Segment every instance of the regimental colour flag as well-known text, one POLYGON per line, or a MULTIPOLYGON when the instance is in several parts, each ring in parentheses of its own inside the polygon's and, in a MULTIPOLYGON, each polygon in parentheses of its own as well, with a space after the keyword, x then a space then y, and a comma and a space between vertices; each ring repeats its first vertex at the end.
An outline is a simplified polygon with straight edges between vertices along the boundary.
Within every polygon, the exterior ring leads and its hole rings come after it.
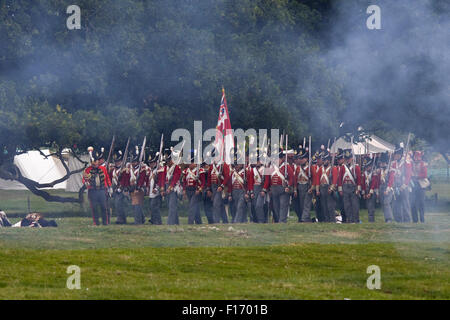
POLYGON ((232 163, 233 159, 234 142, 233 135, 226 101, 225 92, 224 88, 222 88, 222 97, 219 112, 218 122, 216 127, 216 131, 215 146, 218 152, 218 157, 219 161, 223 161, 228 164, 232 163))

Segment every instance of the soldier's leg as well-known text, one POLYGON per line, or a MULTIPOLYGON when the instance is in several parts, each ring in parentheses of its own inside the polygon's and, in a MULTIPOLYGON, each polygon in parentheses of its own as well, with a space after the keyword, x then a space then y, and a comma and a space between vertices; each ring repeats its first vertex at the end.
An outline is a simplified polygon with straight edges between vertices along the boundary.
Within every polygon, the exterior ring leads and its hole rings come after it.
POLYGON ((160 195, 157 196, 157 197, 150 199, 151 211, 151 218, 150 222, 153 224, 157 225, 161 225, 162 224, 162 220, 160 212, 161 202, 162 199, 160 195))
POLYGON ((225 224, 229 223, 228 222, 228 217, 227 213, 225 209, 225 205, 224 205, 222 197, 221 196, 222 201, 221 199, 221 212, 222 222, 225 224))
POLYGON ((280 204, 281 186, 272 186, 271 189, 271 198, 273 209, 273 219, 275 223, 278 223, 279 222, 280 214, 280 204))
POLYGON ((385 221, 386 222, 392 222, 394 219, 392 208, 393 193, 391 190, 387 195, 383 194, 382 199, 383 206, 383 210, 385 221))
POLYGON ((243 218, 243 212, 242 203, 243 191, 241 190, 233 190, 232 192, 234 217, 233 218, 233 223, 241 223, 243 218))
POLYGON ((194 206, 195 216, 195 223, 198 224, 202 224, 202 220, 200 210, 200 204, 202 195, 201 193, 197 195, 194 194, 195 202, 194 206))
POLYGON ((296 186, 297 190, 297 197, 292 199, 295 201, 294 209, 296 213, 298 220, 298 222, 301 222, 301 218, 303 209, 303 201, 302 196, 300 193, 299 187, 298 185, 296 186))
POLYGON ((411 221, 411 212, 410 197, 410 193, 407 187, 406 189, 401 192, 403 193, 402 200, 402 221, 406 223, 412 222, 411 221))
POLYGON ((134 204, 136 205, 132 205, 134 214, 134 223, 135 225, 140 224, 141 224, 140 209, 139 211, 140 207, 141 206, 134 204))
POLYGON ((125 201, 123 193, 119 193, 115 192, 114 195, 113 199, 114 201, 114 206, 117 218, 116 219, 116 223, 119 224, 126 224, 126 216, 124 208, 124 201, 125 201))
POLYGON ((213 214, 212 207, 213 209, 212 203, 212 199, 207 196, 206 192, 204 192, 203 197, 203 203, 205 215, 209 224, 213 224, 214 222, 213 214))
POLYGON ((328 185, 322 185, 319 187, 320 195, 319 199, 320 203, 320 215, 319 222, 328 222, 328 196, 327 198, 328 190, 328 185))
POLYGON ((256 193, 258 194, 255 193, 256 203, 255 207, 257 219, 258 224, 259 223, 265 223, 267 222, 266 215, 265 210, 266 212, 265 205, 265 196, 261 196, 260 192, 256 193))
POLYGON ((412 221, 415 223, 417 223, 419 219, 418 214, 418 195, 417 184, 415 184, 415 185, 413 188, 413 193, 414 195, 411 199, 411 213, 412 221))
POLYGON ((346 222, 349 223, 353 222, 353 218, 352 199, 352 190, 351 185, 347 184, 343 184, 343 195, 344 209, 346 213, 346 222))
POLYGON ((178 224, 177 209, 177 204, 178 198, 177 194, 173 191, 169 193, 167 197, 168 199, 168 225, 171 225, 178 224))
POLYGON ((287 223, 287 219, 289 210, 290 194, 285 192, 283 187, 282 193, 281 193, 279 198, 280 200, 280 222, 285 223, 287 223))
POLYGON ((334 223, 336 222, 336 212, 335 214, 336 206, 336 201, 335 194, 333 191, 330 195, 330 193, 327 193, 328 201, 328 218, 329 222, 334 223))
POLYGON ((338 200, 338 208, 339 206, 340 214, 342 219, 342 223, 346 223, 347 217, 346 212, 345 214, 345 209, 344 205, 343 196, 342 196, 338 193, 337 192, 338 200))
POLYGON ((352 214, 354 223, 359 223, 360 221, 359 213, 360 205, 360 197, 355 193, 357 189, 357 187, 355 186, 353 186, 352 193, 352 208, 353 212, 352 214))
POLYGON ((188 200, 188 224, 192 224, 194 223, 195 213, 194 194, 195 191, 190 188, 189 187, 186 191, 186 193, 188 200))
POLYGON ((394 191, 392 208, 395 221, 400 223, 401 221, 402 223, 401 210, 401 204, 402 200, 401 197, 401 193, 397 193, 394 188, 394 191))
POLYGON ((228 202, 230 215, 231 215, 231 223, 236 223, 236 214, 238 201, 233 197, 233 192, 236 190, 233 190, 231 194, 232 198, 232 199, 231 203, 230 201, 228 202))
POLYGON ((217 191, 217 187, 216 186, 212 186, 212 190, 213 194, 212 193, 213 211, 213 215, 214 223, 220 223, 220 222, 222 215, 222 207, 223 203, 222 202, 222 198, 220 192, 217 191))
POLYGON ((424 223, 425 203, 425 190, 423 189, 419 186, 416 194, 417 204, 417 210, 419 211, 420 219, 421 222, 424 223))
POLYGON ((91 190, 93 189, 89 190, 88 189, 88 194, 89 204, 91 209, 93 221, 94 226, 95 225, 99 225, 99 217, 97 211, 98 210, 97 207, 98 205, 97 200, 95 196, 95 191, 97 190, 91 190))
POLYGON ((376 195, 374 194, 373 193, 369 199, 366 199, 366 204, 368 212, 368 221, 371 222, 375 222, 375 209, 376 195))
POLYGON ((268 223, 269 221, 270 202, 270 197, 266 194, 264 198, 264 223, 268 223))
POLYGON ((304 203, 302 215, 302 222, 311 222, 310 211, 311 211, 312 203, 312 193, 309 193, 307 190, 309 187, 308 185, 304 185, 306 186, 306 191, 304 193, 305 195, 303 199, 304 199, 304 203))
POLYGON ((97 196, 100 209, 100 213, 102 218, 102 224, 104 225, 108 225, 109 223, 109 216, 107 204, 107 200, 106 191, 104 190, 98 190, 97 192, 97 196))

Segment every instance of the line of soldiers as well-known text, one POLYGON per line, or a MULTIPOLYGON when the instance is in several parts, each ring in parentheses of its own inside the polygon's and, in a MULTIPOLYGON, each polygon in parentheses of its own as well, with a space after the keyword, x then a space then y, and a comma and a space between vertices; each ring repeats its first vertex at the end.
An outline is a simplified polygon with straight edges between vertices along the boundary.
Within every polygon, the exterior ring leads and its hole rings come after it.
MULTIPOLYGON (((149 157, 145 163, 139 161, 139 151, 130 156, 130 161, 123 164, 124 157, 120 151, 114 154, 112 163, 106 169, 102 153, 94 153, 91 166, 84 171, 83 180, 87 187, 95 225, 99 224, 100 215, 104 224, 110 224, 111 208, 115 210, 117 224, 125 224, 127 220, 125 208, 127 201, 131 200, 135 224, 145 224, 145 216, 143 206, 145 199, 149 197, 151 216, 149 222, 153 224, 162 224, 160 209, 163 201, 167 202, 168 214, 167 225, 179 224, 178 203, 184 197, 188 202, 188 224, 202 224, 201 207, 202 202, 208 223, 244 223, 249 221, 257 223, 287 222, 291 206, 295 212, 299 222, 332 222, 359 223, 360 202, 364 202, 368 210, 368 221, 374 223, 376 202, 380 203, 384 213, 385 222, 424 222, 424 210, 425 190, 430 186, 427 177, 427 165, 422 159, 422 151, 404 152, 403 148, 397 148, 391 157, 388 153, 364 155, 356 161, 351 149, 345 150, 340 149, 333 156, 324 148, 310 156, 308 148, 299 147, 295 152, 279 150, 278 163, 267 163, 258 157, 256 164, 194 163, 192 157, 190 165, 180 164, 182 155, 172 152, 163 156, 164 161, 158 161, 159 156, 149 157), (310 213, 313 208, 316 214, 315 220, 310 213)), ((247 156, 245 163, 249 163, 247 156)))

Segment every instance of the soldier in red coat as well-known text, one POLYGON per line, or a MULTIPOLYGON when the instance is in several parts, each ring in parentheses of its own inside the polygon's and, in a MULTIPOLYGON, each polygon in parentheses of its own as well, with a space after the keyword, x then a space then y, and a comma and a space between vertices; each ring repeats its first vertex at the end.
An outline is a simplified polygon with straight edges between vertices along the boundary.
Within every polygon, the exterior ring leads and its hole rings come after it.
POLYGON ((247 167, 242 164, 236 164, 231 168, 230 173, 230 178, 228 181, 228 190, 231 192, 228 199, 232 206, 231 210, 232 214, 232 223, 244 223, 248 222, 247 217, 247 203, 250 198, 250 194, 253 190, 253 178, 251 175, 252 171, 247 167))
POLYGON ((264 184, 265 176, 265 168, 259 157, 255 165, 251 165, 251 176, 253 187, 250 192, 251 202, 251 210, 253 211, 254 221, 256 223, 266 223, 267 221, 265 210, 265 193, 261 194, 262 189, 264 184))
POLYGON ((165 169, 165 176, 163 180, 164 186, 162 193, 163 197, 165 195, 167 199, 168 209, 168 220, 167 224, 172 225, 179 224, 178 207, 178 192, 177 190, 180 184, 180 179, 182 171, 180 167, 177 163, 181 156, 181 151, 178 153, 174 152, 170 155, 166 155, 167 163, 165 169))
POLYGON ((321 155, 322 162, 322 166, 319 167, 319 172, 317 173, 316 184, 316 193, 319 197, 321 202, 320 206, 322 213, 322 217, 324 222, 336 222, 335 213, 335 200, 331 191, 330 190, 332 179, 332 168, 330 164, 331 160, 330 154, 325 150, 321 155))
POLYGON ((145 216, 143 211, 143 207, 144 197, 147 192, 148 186, 148 174, 147 165, 143 162, 139 164, 139 152, 137 151, 135 155, 132 155, 131 163, 129 166, 129 186, 130 192, 131 202, 134 212, 134 224, 145 224, 145 216))
POLYGON ((286 224, 289 205, 290 195, 293 191, 295 181, 294 174, 290 165, 285 162, 285 156, 280 148, 278 163, 272 163, 265 178, 264 186, 262 192, 267 193, 270 189, 271 201, 273 201, 273 218, 275 223, 282 222, 286 224))
POLYGON ((341 168, 340 175, 338 181, 338 189, 339 193, 343 198, 344 207, 346 215, 346 222, 351 223, 359 223, 359 198, 361 190, 361 170, 359 166, 353 160, 353 154, 351 149, 344 150, 344 155, 345 161, 341 168))
POLYGON ((411 222, 411 209, 410 200, 412 169, 412 161, 410 155, 405 153, 402 147, 399 148, 394 151, 394 159, 392 162, 391 167, 394 171, 395 175, 394 193, 395 191, 394 210, 394 217, 397 222, 411 222))
POLYGON ((122 169, 122 161, 126 161, 123 156, 121 150, 113 155, 114 164, 112 166, 110 173, 113 191, 113 198, 114 208, 117 219, 115 224, 126 224, 126 212, 125 214, 126 197, 125 193, 129 192, 128 191, 129 185, 129 173, 125 173, 125 165, 122 169))
POLYGON ((202 224, 202 221, 200 213, 200 205, 202 193, 206 185, 205 176, 203 173, 203 169, 194 163, 190 163, 188 167, 183 170, 183 180, 182 182, 184 191, 183 192, 186 196, 189 202, 188 224, 202 224))
POLYGON ((336 197, 336 201, 337 205, 336 205, 340 212, 341 222, 344 223, 346 222, 346 217, 344 205, 343 198, 338 191, 338 184, 339 178, 343 170, 343 165, 345 161, 344 156, 344 152, 343 150, 339 148, 336 154, 336 158, 333 170, 332 184, 330 188, 335 195, 336 197))
POLYGON ((299 212, 296 212, 298 217, 298 222, 311 222, 310 216, 310 212, 312 203, 312 193, 308 191, 311 189, 310 167, 308 163, 308 159, 309 155, 307 149, 300 148, 297 153, 296 158, 296 170, 294 174, 294 179, 296 188, 294 190, 294 195, 293 199, 298 203, 297 207, 299 212))
POLYGON ((382 206, 385 220, 388 224, 394 220, 392 206, 393 199, 394 193, 394 171, 389 166, 389 159, 390 157, 387 152, 381 154, 379 160, 379 168, 377 172, 379 182, 378 182, 380 202, 382 206))
POLYGON ((365 156, 362 162, 363 167, 362 180, 362 195, 366 202, 366 206, 368 210, 368 222, 375 222, 375 211, 376 199, 378 195, 379 191, 379 180, 377 172, 374 168, 373 164, 374 164, 375 159, 369 158, 371 157, 365 156))
POLYGON ((91 156, 93 157, 91 165, 84 170, 82 182, 88 188, 88 196, 92 212, 94 225, 99 225, 99 217, 102 216, 102 224, 105 225, 109 224, 109 215, 107 211, 107 192, 112 193, 111 182, 107 170, 104 166, 100 166, 99 160, 103 156, 99 153, 95 153, 91 156))
POLYGON ((417 223, 420 220, 423 224, 424 220, 425 191, 430 185, 427 176, 427 163, 422 159, 423 153, 422 151, 414 151, 414 158, 412 174, 413 188, 412 193, 413 197, 412 206, 412 216, 413 222, 417 223), (418 215, 418 211, 419 213, 419 218, 418 215))
POLYGON ((208 196, 208 192, 207 183, 206 185, 210 165, 205 162, 203 162, 201 166, 201 169, 200 174, 204 177, 200 178, 205 181, 205 184, 202 193, 203 206, 205 214, 206 217, 209 224, 213 224, 214 223, 213 212, 213 205, 211 197, 208 196))
POLYGON ((213 205, 213 215, 214 223, 220 223, 220 219, 224 223, 228 223, 228 218, 225 210, 222 193, 223 193, 225 188, 228 184, 229 174, 229 166, 227 163, 214 161, 210 164, 207 177, 207 192, 208 196, 212 199, 213 205))

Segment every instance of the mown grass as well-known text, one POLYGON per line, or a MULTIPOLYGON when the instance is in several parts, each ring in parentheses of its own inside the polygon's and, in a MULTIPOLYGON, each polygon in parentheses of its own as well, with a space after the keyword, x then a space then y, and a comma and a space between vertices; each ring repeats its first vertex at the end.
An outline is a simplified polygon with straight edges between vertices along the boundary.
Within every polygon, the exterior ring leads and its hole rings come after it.
POLYGON ((376 244, 372 243, 347 245, 327 244, 303 244, 246 248, 149 248, 127 249, 63 250, 37 250, 7 249, 1 251, 0 298, 5 299, 224 299, 439 299, 448 299, 450 295, 448 281, 450 274, 448 266, 448 250, 434 245, 412 245, 376 244), (66 267, 74 264, 81 267, 81 290, 66 290, 66 267), (367 266, 376 264, 381 268, 381 290, 370 290, 366 288, 367 266))
MULTIPOLYGON (((0 228, 0 299, 345 299, 449 299, 450 215, 448 203, 442 201, 427 209, 426 224, 384 224, 381 211, 377 210, 376 223, 367 223, 367 210, 361 210, 362 224, 297 224, 293 213, 288 224, 187 225, 186 217, 182 217, 180 226, 127 225, 92 226, 92 219, 85 215, 63 210, 60 204, 42 205, 42 212, 57 220, 59 228, 0 228), (370 290, 366 288, 367 267, 374 264, 380 266, 382 286, 380 290, 370 290), (81 290, 66 289, 67 269, 68 265, 78 265, 81 269, 81 290)), ((23 195, 5 194, 2 190, 0 200, 11 208, 23 195)), ((19 211, 11 217, 12 222, 19 221, 19 211)), ((449 191, 443 186, 440 192, 449 191)))

